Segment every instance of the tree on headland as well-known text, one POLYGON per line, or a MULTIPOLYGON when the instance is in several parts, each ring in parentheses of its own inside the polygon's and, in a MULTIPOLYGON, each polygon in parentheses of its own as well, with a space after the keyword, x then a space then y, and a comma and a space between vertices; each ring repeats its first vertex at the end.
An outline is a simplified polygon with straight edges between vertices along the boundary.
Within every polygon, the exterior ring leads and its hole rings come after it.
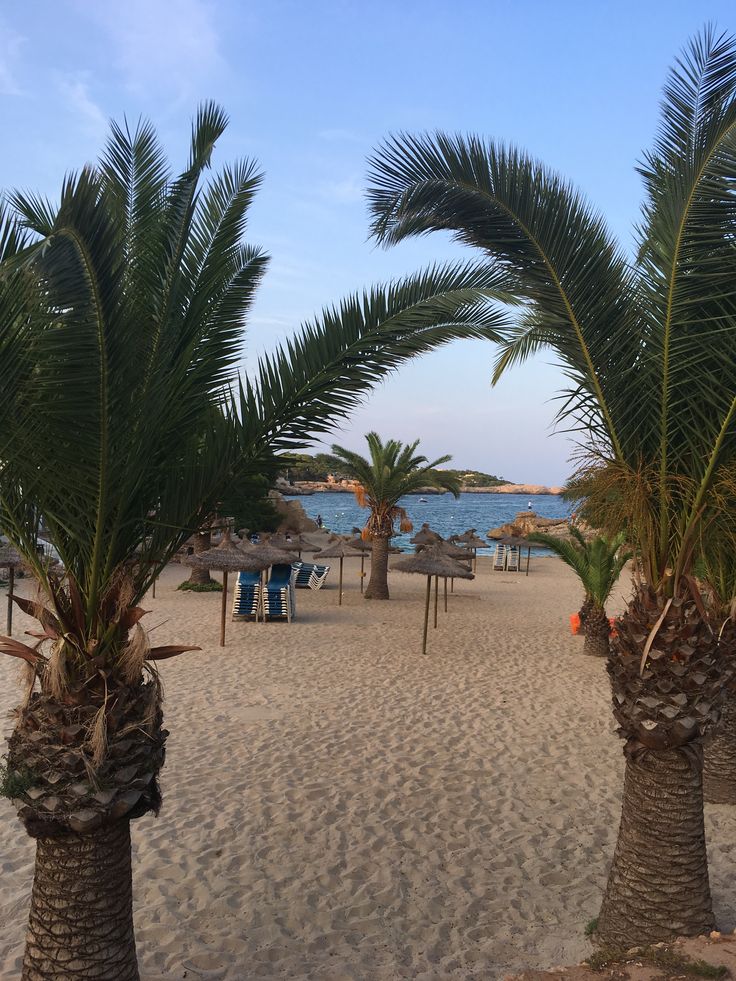
POLYGON ((375 237, 385 245, 438 230, 482 251, 492 265, 518 277, 522 312, 502 343, 495 378, 541 349, 553 350, 569 382, 558 417, 580 436, 584 454, 570 490, 590 501, 609 535, 626 528, 643 575, 618 626, 608 663, 614 714, 623 735, 626 764, 620 833, 597 927, 601 938, 624 947, 709 932, 714 926, 705 844, 702 789, 703 736, 717 716, 736 669, 736 637, 733 621, 704 604, 693 573, 706 529, 716 521, 731 522, 736 486, 736 283, 734 265, 736 154, 736 39, 708 29, 692 41, 668 75, 656 142, 639 167, 646 191, 634 259, 630 263, 598 214, 567 182, 524 153, 477 137, 400 135, 382 144, 372 159, 369 191, 375 237))
POLYGON ((395 440, 382 441, 377 433, 371 432, 366 435, 370 455, 369 459, 337 445, 332 445, 332 453, 340 459, 347 474, 359 483, 354 494, 360 506, 369 509, 369 517, 365 529, 372 544, 371 573, 364 595, 365 599, 389 599, 388 578, 388 561, 390 538, 395 532, 396 521, 402 531, 411 531, 413 527, 405 511, 397 503, 403 496, 414 492, 423 487, 435 487, 459 496, 460 487, 456 476, 436 469, 452 458, 446 455, 432 462, 416 452, 420 440, 405 445, 395 440))
POLYGON ((528 535, 528 541, 541 545, 551 550, 575 572, 583 586, 585 597, 581 619, 585 629, 584 654, 603 657, 609 654, 610 623, 604 606, 626 563, 633 554, 623 548, 626 537, 625 533, 620 533, 611 540, 602 535, 587 541, 579 530, 570 526, 570 538, 560 538, 539 532, 528 535))
MULTIPOLYGON (((150 647, 140 601, 167 561, 243 479, 268 472, 275 454, 301 449, 349 413, 376 382, 407 360, 457 338, 494 338, 506 315, 489 304, 488 269, 472 264, 441 266, 343 299, 258 363, 253 378, 237 380, 244 322, 268 258, 243 240, 249 208, 262 179, 251 161, 240 162, 208 175, 213 148, 228 122, 221 108, 205 103, 194 120, 189 161, 181 174, 172 174, 152 126, 114 126, 101 161, 65 178, 58 204, 29 194, 14 194, 0 217, 0 524, 39 580, 41 600, 15 599, 40 625, 33 642, 0 637, 0 652, 26 661, 29 671, 27 695, 18 710, 0 790, 16 802, 25 829, 38 841, 23 979, 138 978, 131 906, 130 820, 161 806, 158 784, 165 742, 157 661, 186 651, 175 645, 150 647), (33 547, 39 519, 64 564, 63 576, 48 569, 33 547)), ((500 298, 506 275, 496 277, 500 298)))

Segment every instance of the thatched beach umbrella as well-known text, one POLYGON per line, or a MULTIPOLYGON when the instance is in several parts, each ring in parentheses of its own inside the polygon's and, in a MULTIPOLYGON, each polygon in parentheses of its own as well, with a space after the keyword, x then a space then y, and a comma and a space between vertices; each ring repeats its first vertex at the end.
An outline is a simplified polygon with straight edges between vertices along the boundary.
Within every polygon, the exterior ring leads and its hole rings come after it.
MULTIPOLYGON (((454 544, 450 540, 437 543, 437 547, 448 557, 462 563, 468 563, 467 567, 467 571, 472 571, 472 556, 467 549, 454 544)), ((447 577, 444 577, 444 612, 448 613, 448 600, 447 577)), ((454 594, 454 577, 451 577, 451 590, 454 594)))
POLYGON ((470 528, 461 535, 455 537, 455 541, 465 547, 472 550, 474 563, 474 568, 477 569, 477 550, 480 548, 485 548, 489 547, 489 543, 478 536, 475 528, 470 528))
POLYGON ((287 532, 283 534, 278 533, 271 536, 267 543, 273 547, 288 551, 297 551, 299 559, 303 550, 315 549, 304 538, 301 534, 287 532))
MULTIPOLYGON (((422 650, 422 654, 426 654, 426 649, 432 576, 446 578, 455 577, 473 580, 474 575, 459 563, 447 556, 437 547, 430 547, 396 562, 393 568, 402 572, 426 575, 427 580, 422 650)), ((436 623, 437 592, 435 588, 435 625, 436 623)))
POLYGON ((430 528, 429 524, 425 521, 417 533, 410 539, 410 543, 419 546, 425 546, 434 544, 443 541, 442 536, 430 528))
MULTIPOLYGON (((373 552, 373 545, 369 542, 364 541, 361 537, 351 539, 350 546, 360 553, 360 591, 363 592, 365 575, 365 557, 367 552, 373 552)), ((389 547, 389 552, 392 550, 389 547)))
POLYGON ((182 562, 192 567, 223 571, 223 586, 221 612, 220 647, 225 646, 225 630, 227 607, 228 573, 241 571, 260 572, 272 563, 257 554, 255 549, 246 549, 239 547, 231 540, 228 530, 219 545, 197 555, 187 556, 182 562))
POLYGON ((367 552, 372 552, 372 544, 368 541, 363 540, 360 536, 350 541, 350 547, 360 552, 361 556, 360 583, 360 590, 362 594, 364 590, 364 579, 365 575, 364 566, 365 556, 367 552))
POLYGON ((284 564, 290 565, 294 562, 294 557, 292 552, 274 546, 269 542, 256 544, 244 543, 239 549, 240 553, 250 556, 256 555, 262 563, 261 570, 271 566, 284 564))
POLYGON ((9 546, 0 546, 0 568, 8 568, 8 590, 7 613, 7 623, 6 627, 8 635, 12 635, 12 629, 13 597, 14 586, 15 570, 21 567, 22 563, 22 559, 20 555, 13 547, 9 546))
POLYGON ((338 605, 342 605, 343 562, 344 558, 357 558, 358 554, 351 542, 340 539, 313 555, 314 559, 333 558, 339 558, 339 590, 338 605))
POLYGON ((530 556, 532 545, 527 539, 516 536, 505 536, 498 540, 500 543, 505 545, 508 547, 518 547, 520 550, 525 548, 527 549, 526 574, 528 578, 529 572, 530 556))

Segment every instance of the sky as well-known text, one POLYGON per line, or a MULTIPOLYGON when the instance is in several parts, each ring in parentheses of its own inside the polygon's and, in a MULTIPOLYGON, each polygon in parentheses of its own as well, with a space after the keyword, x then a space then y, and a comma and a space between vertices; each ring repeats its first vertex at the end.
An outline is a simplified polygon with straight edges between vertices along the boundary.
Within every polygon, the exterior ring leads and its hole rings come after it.
MULTIPOLYGON (((0 189, 23 188, 57 197, 64 174, 98 157, 110 119, 147 117, 154 122, 177 170, 185 166, 191 117, 200 101, 212 98, 224 105, 232 122, 217 148, 214 163, 245 157, 257 159, 266 179, 252 210, 248 238, 271 254, 271 264, 250 317, 244 351, 244 370, 324 307, 357 290, 412 272, 431 262, 468 254, 438 235, 385 250, 370 242, 364 193, 367 155, 390 132, 436 130, 473 132, 522 147, 571 179, 596 204, 627 249, 642 200, 635 165, 654 138, 662 83, 677 51, 707 22, 736 31, 736 8, 726 0, 423 0, 126 0, 125 4, 82 0, 0 1, 0 101, 4 138, 0 162, 0 189)), ((411 362, 379 387, 335 435, 335 442, 362 451, 367 430, 409 442, 417 438, 430 459, 452 452, 454 465, 492 473, 520 482, 558 484, 570 473, 571 439, 554 431, 555 396, 564 382, 561 372, 545 354, 508 374, 494 389, 490 383, 494 349, 491 343, 465 340, 411 362)))

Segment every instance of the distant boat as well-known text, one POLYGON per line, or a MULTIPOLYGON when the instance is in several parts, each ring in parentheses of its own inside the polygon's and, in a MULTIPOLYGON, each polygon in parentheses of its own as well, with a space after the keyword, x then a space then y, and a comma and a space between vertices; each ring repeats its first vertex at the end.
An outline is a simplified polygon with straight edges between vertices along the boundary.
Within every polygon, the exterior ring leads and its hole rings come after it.
POLYGON ((419 499, 419 503, 428 503, 427 499, 423 497, 420 497, 419 499))

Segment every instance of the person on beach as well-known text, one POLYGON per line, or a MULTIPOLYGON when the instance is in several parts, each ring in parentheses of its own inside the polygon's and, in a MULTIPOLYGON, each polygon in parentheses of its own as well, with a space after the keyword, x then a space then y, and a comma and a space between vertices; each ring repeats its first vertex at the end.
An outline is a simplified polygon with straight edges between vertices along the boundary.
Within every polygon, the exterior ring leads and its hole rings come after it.
POLYGON ((323 525, 323 520, 321 514, 318 514, 316 518, 316 522, 319 529, 322 529, 323 525))

